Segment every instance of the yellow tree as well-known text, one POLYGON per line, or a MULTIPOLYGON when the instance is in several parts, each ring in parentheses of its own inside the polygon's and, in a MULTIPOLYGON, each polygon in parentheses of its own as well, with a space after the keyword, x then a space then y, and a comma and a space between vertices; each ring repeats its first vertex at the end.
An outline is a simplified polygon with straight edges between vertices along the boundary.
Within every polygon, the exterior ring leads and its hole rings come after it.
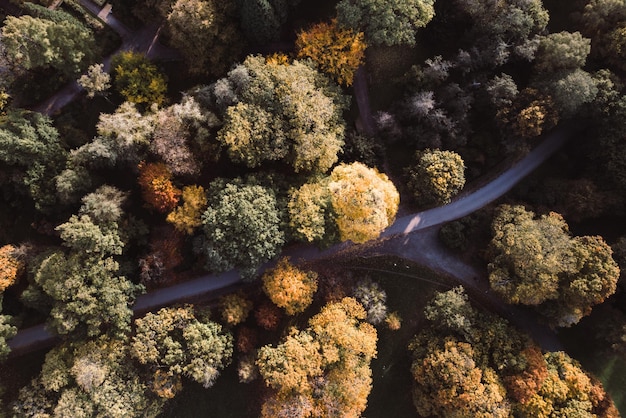
POLYGON ((174 225, 177 230, 191 235, 198 227, 202 225, 202 214, 206 209, 208 205, 206 192, 202 186, 185 186, 182 191, 182 195, 183 205, 176 208, 168 215, 166 220, 174 225))
POLYGON ((341 164, 332 171, 329 184, 332 206, 336 214, 336 221, 342 241, 351 240, 356 243, 362 243, 375 238, 387 227, 393 223, 399 204, 399 194, 393 184, 386 175, 379 172, 374 168, 370 168, 357 162, 350 164, 341 164))
POLYGON ((307 30, 299 33, 296 40, 297 58, 309 58, 316 62, 322 71, 332 77, 340 84, 347 86, 352 85, 354 73, 364 61, 364 54, 366 47, 363 33, 339 27, 335 18, 329 23, 320 23, 307 30))
POLYGON ((376 356, 377 333, 374 327, 364 321, 366 314, 365 310, 355 299, 345 298, 339 302, 330 303, 309 321, 309 327, 303 331, 295 330, 276 347, 267 346, 260 348, 257 363, 261 374, 266 384, 275 390, 262 406, 262 417, 322 417, 337 416, 358 418, 365 409, 372 382, 370 366, 371 359, 376 356))
POLYGON ((311 303, 314 295, 317 289, 317 273, 310 271, 303 271, 294 266, 290 263, 288 258, 283 258, 278 263, 276 267, 266 272, 263 276, 263 290, 272 301, 276 305, 284 309, 288 315, 293 315, 304 311, 311 303))

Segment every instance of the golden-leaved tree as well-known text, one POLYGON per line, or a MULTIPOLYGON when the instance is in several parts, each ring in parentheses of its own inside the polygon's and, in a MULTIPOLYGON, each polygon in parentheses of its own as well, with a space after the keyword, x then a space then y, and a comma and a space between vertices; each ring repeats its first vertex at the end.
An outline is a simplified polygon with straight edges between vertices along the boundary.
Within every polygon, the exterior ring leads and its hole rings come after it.
POLYGON ((348 86, 352 85, 355 72, 364 61, 366 46, 363 33, 339 27, 335 18, 330 24, 324 22, 313 26, 306 31, 301 31, 298 35, 296 41, 297 57, 300 59, 309 58, 316 62, 321 70, 343 85, 348 86))
POLYGON ((327 304, 319 313, 310 319, 308 328, 304 330, 293 330, 277 347, 265 346, 259 350, 257 364, 264 381, 273 391, 263 404, 262 417, 326 417, 330 416, 359 417, 367 405, 367 399, 372 383, 370 362, 376 355, 377 332, 373 326, 363 321, 366 316, 365 309, 354 299, 345 297, 342 301, 327 304))
POLYGON ((282 258, 276 267, 266 272, 262 278, 264 291, 272 301, 276 305, 284 309, 288 315, 293 315, 304 311, 311 303, 314 295, 317 289, 317 273, 310 271, 303 271, 292 265, 287 258, 282 258))

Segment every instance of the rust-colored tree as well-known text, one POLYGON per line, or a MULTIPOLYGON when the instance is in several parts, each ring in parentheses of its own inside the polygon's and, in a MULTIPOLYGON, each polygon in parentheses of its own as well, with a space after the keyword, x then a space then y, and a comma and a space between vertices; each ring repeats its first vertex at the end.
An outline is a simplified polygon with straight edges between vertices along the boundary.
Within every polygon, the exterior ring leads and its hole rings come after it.
POLYGON ((317 273, 310 271, 303 271, 294 266, 290 263, 288 258, 283 258, 278 263, 276 267, 270 270, 263 275, 263 290, 272 301, 274 303, 285 310, 288 315, 293 315, 304 311, 311 303, 314 295, 317 289, 317 273))
POLYGON ((139 177, 138 182, 142 191, 142 196, 144 200, 149 206, 162 213, 170 212, 175 208, 181 195, 181 191, 173 185, 171 180, 172 174, 164 163, 147 163, 143 162, 138 165, 139 171, 139 177))
POLYGON ((329 23, 320 23, 307 30, 299 33, 296 40, 297 58, 309 58, 318 64, 321 70, 331 76, 340 84, 347 86, 352 85, 355 72, 364 61, 364 54, 366 47, 363 33, 339 27, 334 19, 329 23))

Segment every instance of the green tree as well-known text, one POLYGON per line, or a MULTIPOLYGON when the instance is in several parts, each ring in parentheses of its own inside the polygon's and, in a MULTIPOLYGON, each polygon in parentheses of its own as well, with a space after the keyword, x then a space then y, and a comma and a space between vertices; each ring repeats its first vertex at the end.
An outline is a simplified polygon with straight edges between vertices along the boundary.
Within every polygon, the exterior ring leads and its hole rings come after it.
POLYGON ((110 417, 115 418, 138 417, 156 417, 161 411, 163 400, 149 396, 148 388, 140 372, 131 360, 126 342, 102 337, 91 341, 75 343, 66 343, 53 349, 47 353, 40 375, 27 386, 21 389, 17 400, 13 405, 13 413, 17 416, 51 416, 84 418, 91 417, 110 417))
MULTIPOLYGON (((12 317, 8 315, 0 315, 0 362, 4 360, 9 355, 10 349, 7 343, 7 340, 15 336, 17 332, 17 328, 13 324, 12 317)), ((3 293, 0 293, 0 313, 2 308, 3 293)))
MULTIPOLYGON (((130 345, 130 354, 142 364, 147 365, 153 373, 159 371, 170 380, 170 386, 182 376, 187 376, 207 388, 212 386, 223 368, 229 364, 233 350, 233 339, 231 335, 222 331, 221 325, 211 321, 201 321, 196 318, 191 305, 181 308, 163 308, 156 313, 149 313, 142 317, 135 320, 135 334, 130 345)), ((161 382, 156 388, 167 386, 161 382)))
POLYGON ((111 87, 110 81, 111 79, 110 75, 103 70, 103 64, 96 64, 89 66, 87 73, 82 75, 78 80, 80 86, 87 91, 87 95, 90 99, 107 90, 111 87))
POLYGON ((446 204, 450 202, 452 197, 458 193, 465 185, 465 166, 461 157, 456 153, 452 151, 432 150, 428 149, 424 151, 418 151, 415 156, 417 163, 415 166, 407 170, 409 178, 408 184, 418 202, 426 204, 446 204))
POLYGON ((256 167, 267 161, 283 160, 297 172, 326 172, 337 160, 337 154, 343 145, 344 125, 342 114, 347 104, 337 85, 308 65, 298 61, 289 64, 267 61, 258 56, 249 56, 243 64, 230 71, 227 79, 220 80, 209 89, 216 107, 223 113, 224 125, 219 132, 218 139, 226 148, 229 156, 233 161, 243 163, 250 167, 256 167))
POLYGON ((167 15, 167 28, 172 46, 178 49, 189 64, 191 72, 218 75, 223 74, 228 68, 230 64, 239 58, 243 50, 243 40, 238 28, 235 17, 236 13, 235 2, 230 1, 226 2, 217 0, 179 0, 172 4, 171 9, 167 15))
POLYGON ((147 106, 154 104, 160 105, 164 103, 166 99, 165 95, 167 90, 166 77, 158 71, 157 67, 148 60, 143 54, 130 51, 125 51, 114 56, 111 63, 113 79, 113 84, 116 90, 129 102, 147 106))
POLYGON ((617 281, 619 277, 619 268, 611 256, 612 252, 609 246, 599 237, 570 237, 567 224, 560 215, 553 213, 535 219, 534 214, 520 206, 503 205, 499 209, 492 223, 493 237, 490 246, 489 280, 492 288, 509 303, 537 306, 556 326, 569 326, 576 323, 584 316, 590 314, 592 306, 601 302, 615 292, 617 281))
POLYGON ((591 40, 583 37, 579 32, 559 32, 540 37, 539 46, 535 56, 535 70, 541 74, 555 72, 565 70, 574 70, 584 66, 591 49, 591 40))
POLYGON ((303 271, 292 265, 287 258, 283 258, 278 263, 276 267, 267 271, 262 277, 263 285, 263 290, 273 303, 279 307, 284 308, 288 315, 293 315, 302 312, 312 303, 314 295, 317 289, 317 273, 310 271, 303 271))
POLYGON ((429 23, 434 16, 434 0, 395 0, 391 1, 377 0, 341 0, 337 5, 337 17, 339 24, 357 31, 364 31, 367 43, 374 45, 385 45, 389 46, 405 44, 413 46, 416 42, 416 31, 429 23))
MULTIPOLYGON (((19 17, 11 16, 7 17, 2 28, 2 41, 9 60, 18 67, 26 70, 53 67, 68 76, 74 76, 86 67, 93 59, 97 48, 92 32, 69 14, 60 11, 56 12, 47 12, 41 17, 35 17, 28 15, 23 15, 19 17)), ((33 11, 39 11, 38 6, 34 6, 33 11)))
POLYGON ((239 180, 229 182, 219 179, 210 184, 208 191, 208 207, 202 216, 203 228, 205 233, 202 251, 206 259, 206 268, 211 271, 221 272, 239 268, 244 277, 251 278, 259 265, 277 255, 284 242, 284 234, 280 229, 281 217, 273 191, 258 185, 248 185, 239 180))
POLYGON ((241 25, 249 42, 254 44, 263 45, 280 40, 280 28, 287 20, 289 11, 299 4, 301 0, 238 0, 237 3, 239 10, 241 25))
POLYGON ((48 211, 52 209, 56 202, 54 177, 60 172, 64 165, 67 155, 57 131, 48 117, 35 112, 11 110, 4 116, 0 116, 0 163, 11 183, 2 185, 6 187, 12 184, 17 190, 18 194, 27 194, 34 202, 36 208, 41 211, 48 211))
POLYGON ((330 243, 339 240, 339 234, 335 220, 336 216, 332 206, 331 195, 328 188, 328 178, 312 183, 306 183, 299 188, 294 190, 290 194, 290 199, 288 203, 289 219, 289 224, 292 230, 294 237, 305 242, 313 242, 330 243))

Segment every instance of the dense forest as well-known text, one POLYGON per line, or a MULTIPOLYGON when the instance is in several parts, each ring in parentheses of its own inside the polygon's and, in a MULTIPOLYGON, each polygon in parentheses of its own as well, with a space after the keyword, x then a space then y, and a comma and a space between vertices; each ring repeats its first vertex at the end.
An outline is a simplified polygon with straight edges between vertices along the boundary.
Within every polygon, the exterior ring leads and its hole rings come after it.
POLYGON ((0 417, 413 417, 617 417, 626 412, 626 281, 626 209, 626 114, 626 0, 108 0, 0 0, 0 417), (140 309, 134 303, 195 284, 197 279, 215 283, 213 290, 140 309), (462 197, 482 202, 480 209, 462 217, 435 218, 462 197), (505 171, 517 185, 493 202, 479 196, 505 171), (510 171, 537 158, 550 158, 525 178, 510 171), (397 219, 409 219, 410 229, 391 234, 397 219), (559 143, 553 156, 535 151, 546 143, 559 143), (411 239, 420 240, 422 254, 411 254, 411 239), (418 226, 429 215, 429 227, 418 226))

